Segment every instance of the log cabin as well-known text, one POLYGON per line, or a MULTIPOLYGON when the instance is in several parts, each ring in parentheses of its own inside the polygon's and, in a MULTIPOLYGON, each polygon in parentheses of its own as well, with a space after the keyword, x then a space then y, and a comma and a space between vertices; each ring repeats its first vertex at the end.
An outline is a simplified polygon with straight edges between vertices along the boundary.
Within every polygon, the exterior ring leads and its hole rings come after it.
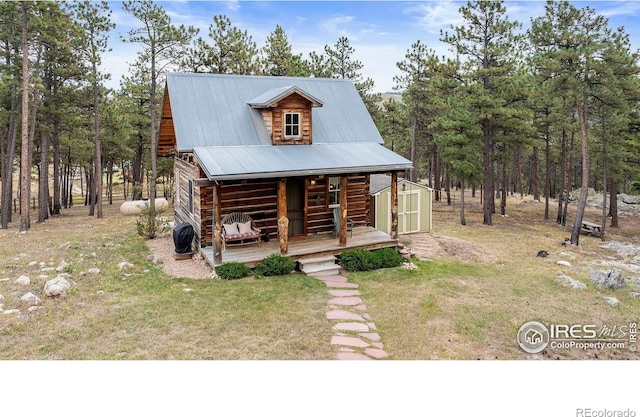
MULTIPOLYGON (((194 249, 204 255, 213 266, 241 258, 234 257, 241 249, 223 248, 223 217, 231 213, 243 213, 251 217, 261 232, 262 245, 251 249, 264 258, 274 249, 295 259, 315 253, 335 254, 352 247, 374 248, 397 245, 397 188, 392 186, 391 232, 381 240, 364 232, 377 231, 371 226, 369 188, 370 174, 390 174, 396 180, 398 173, 413 167, 410 161, 383 146, 383 140, 351 80, 337 79, 178 73, 171 73, 167 76, 161 116, 157 156, 174 158, 175 185, 174 214, 176 224, 187 222, 194 227, 194 249), (338 231, 334 226, 334 209, 338 209, 338 231), (355 225, 354 232, 347 233, 348 222, 355 225), (358 245, 348 243, 359 238, 358 245), (308 249, 296 251, 296 245, 308 249)), ((250 265, 261 259, 253 258, 240 260, 250 265)))

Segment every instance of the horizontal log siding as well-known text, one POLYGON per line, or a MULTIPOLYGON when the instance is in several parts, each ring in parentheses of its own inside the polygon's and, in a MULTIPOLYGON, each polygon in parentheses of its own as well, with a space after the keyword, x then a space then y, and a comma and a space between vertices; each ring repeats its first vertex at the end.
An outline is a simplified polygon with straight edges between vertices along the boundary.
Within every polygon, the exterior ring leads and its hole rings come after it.
POLYGON ((369 175, 359 175, 357 176, 350 176, 348 179, 348 198, 347 207, 348 217, 356 222, 370 225, 370 213, 369 206, 370 202, 369 195, 369 175))
POLYGON ((312 144, 312 118, 311 103, 300 95, 293 94, 279 102, 277 107, 273 108, 271 120, 272 132, 272 144, 277 145, 312 144), (284 138, 284 113, 300 113, 300 119, 301 138, 297 140, 284 138))
POLYGON ((249 215, 254 221, 257 227, 261 229, 263 233, 268 234, 269 238, 277 238, 277 179, 271 179, 261 180, 249 180, 234 182, 225 182, 221 184, 221 211, 222 217, 230 213, 238 211, 249 215))
POLYGON ((180 224, 186 222, 191 224, 194 230, 194 239, 196 248, 201 245, 201 236, 203 236, 203 228, 201 227, 200 198, 200 192, 199 187, 193 186, 193 213, 189 213, 189 180, 193 180, 199 178, 199 173, 200 169, 190 163, 192 159, 191 155, 183 154, 182 157, 176 157, 174 160, 174 168, 175 176, 178 180, 176 183, 176 192, 179 196, 174 205, 174 219, 176 224, 180 224))

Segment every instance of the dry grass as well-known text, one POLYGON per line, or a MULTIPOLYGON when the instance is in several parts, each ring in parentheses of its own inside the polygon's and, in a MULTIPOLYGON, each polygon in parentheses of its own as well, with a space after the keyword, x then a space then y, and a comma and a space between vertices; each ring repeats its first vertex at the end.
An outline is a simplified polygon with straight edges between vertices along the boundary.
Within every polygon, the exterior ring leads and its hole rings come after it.
MULTIPOLYGON (((508 359, 571 358, 575 359, 608 358, 613 359, 638 358, 638 354, 628 350, 586 351, 555 351, 549 348, 542 355, 529 355, 520 350, 516 342, 516 333, 522 323, 532 320, 553 324, 571 324, 622 325, 637 321, 640 316, 640 302, 628 296, 628 291, 598 290, 586 280, 593 260, 613 256, 614 253, 600 247, 600 238, 581 236, 579 247, 561 246, 565 238, 570 236, 570 228, 559 227, 555 222, 555 211, 552 220, 544 221, 544 205, 513 198, 508 201, 508 217, 494 216, 494 226, 483 226, 479 204, 468 206, 466 226, 459 226, 459 213, 442 203, 437 203, 434 212, 434 228, 438 233, 431 237, 407 236, 402 239, 430 261, 424 262, 416 261, 420 268, 416 271, 399 270, 352 274, 349 279, 361 284, 361 290, 389 351, 394 359, 508 359), (562 287, 553 279, 563 272, 586 283, 588 290, 578 291, 562 287), (619 307, 611 307, 601 297, 606 295, 616 296, 620 301, 619 307), (539 250, 546 250, 551 255, 546 258, 535 257, 539 250), (560 266, 556 262, 562 259, 569 261, 572 268, 560 266)), ((640 243, 640 218, 622 217, 620 230, 608 229, 607 239, 640 243)), ((589 210, 585 218, 597 219, 601 210, 589 210)))
POLYGON ((0 280, 0 292, 4 297, 4 309, 21 308, 21 315, 0 315, 0 359, 327 359, 335 356, 335 348, 329 344, 332 334, 330 325, 324 316, 327 298, 326 287, 319 281, 298 275, 258 280, 247 279, 231 282, 209 279, 195 279, 170 277, 146 260, 149 250, 145 241, 135 234, 135 217, 119 216, 118 205, 106 208, 104 220, 87 217, 88 207, 77 206, 42 224, 34 224, 27 234, 16 233, 15 224, 8 230, 0 230, 0 280), (70 264, 66 269, 75 283, 67 298, 49 299, 42 294, 44 281, 58 274, 54 271, 42 271, 39 265, 28 266, 32 261, 45 262, 48 267, 55 267, 63 260, 70 264), (42 298, 42 310, 28 314, 18 298, 29 291, 42 298), (31 286, 19 288, 13 281, 22 274, 30 276, 31 286), (121 260, 134 264, 134 269, 121 271, 116 267, 121 260), (101 274, 84 274, 89 268, 100 268, 101 274))

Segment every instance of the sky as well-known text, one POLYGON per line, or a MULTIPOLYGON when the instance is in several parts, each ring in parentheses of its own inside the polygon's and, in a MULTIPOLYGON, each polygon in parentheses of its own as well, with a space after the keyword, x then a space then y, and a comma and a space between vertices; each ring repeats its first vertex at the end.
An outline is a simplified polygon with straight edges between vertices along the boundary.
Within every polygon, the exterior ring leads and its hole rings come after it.
MULTIPOLYGON (((440 55, 453 56, 447 45, 440 41, 441 30, 450 31, 452 26, 463 24, 458 11, 466 2, 446 0, 440 1, 206 1, 157 1, 168 13, 175 25, 191 25, 200 29, 198 36, 210 42, 208 35, 214 16, 222 14, 228 16, 234 26, 247 31, 259 48, 264 46, 267 38, 279 24, 284 30, 295 54, 302 53, 305 59, 311 51, 322 52, 325 45, 334 45, 341 36, 346 36, 355 52, 353 58, 363 63, 362 76, 375 80, 374 92, 391 92, 395 86, 394 77, 400 74, 395 63, 403 60, 406 53, 413 43, 419 40, 440 55)), ((138 46, 134 44, 125 44, 120 40, 129 30, 140 26, 140 22, 122 10, 122 2, 111 1, 109 5, 112 11, 112 20, 116 25, 109 42, 110 51, 103 58, 103 70, 112 74, 108 86, 117 90, 122 75, 127 73, 129 64, 135 61, 138 46)), ((607 18, 612 29, 623 25, 630 36, 632 48, 640 49, 640 1, 607 1, 571 2, 580 8, 588 5, 607 18)), ((543 15, 545 1, 505 1, 508 18, 522 23, 524 31, 530 26, 531 19, 543 15)))

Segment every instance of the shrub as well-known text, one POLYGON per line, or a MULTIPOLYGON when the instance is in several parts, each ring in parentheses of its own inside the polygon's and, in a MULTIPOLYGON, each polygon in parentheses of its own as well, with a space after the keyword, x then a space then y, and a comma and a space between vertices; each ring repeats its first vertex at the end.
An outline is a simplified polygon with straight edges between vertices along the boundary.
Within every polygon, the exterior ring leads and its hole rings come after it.
POLYGON ((343 252, 340 258, 340 263, 342 267, 349 271, 367 271, 379 268, 376 257, 372 252, 362 249, 353 249, 343 252))
POLYGON ((395 248, 382 248, 373 252, 377 258, 381 268, 390 268, 399 266, 402 262, 402 258, 395 248))
POLYGON ((158 217, 164 213, 165 209, 159 209, 156 205, 156 216, 152 216, 148 202, 143 206, 136 222, 137 234, 148 239, 154 239, 160 235, 168 231, 170 228, 166 222, 158 217))
POLYGON ((239 262, 227 262, 215 268, 216 273, 221 279, 228 280, 238 279, 246 277, 251 275, 251 269, 245 265, 239 262))
POLYGON ((295 269, 295 262, 289 258, 280 254, 274 253, 265 258, 262 262, 261 261, 255 269, 256 276, 273 276, 286 275, 295 269))
POLYGON ((382 268, 398 267, 402 261, 401 257, 395 249, 391 248, 384 248, 374 251, 370 251, 362 249, 354 249, 345 251, 340 258, 340 263, 342 267, 349 271, 367 271, 382 268))

